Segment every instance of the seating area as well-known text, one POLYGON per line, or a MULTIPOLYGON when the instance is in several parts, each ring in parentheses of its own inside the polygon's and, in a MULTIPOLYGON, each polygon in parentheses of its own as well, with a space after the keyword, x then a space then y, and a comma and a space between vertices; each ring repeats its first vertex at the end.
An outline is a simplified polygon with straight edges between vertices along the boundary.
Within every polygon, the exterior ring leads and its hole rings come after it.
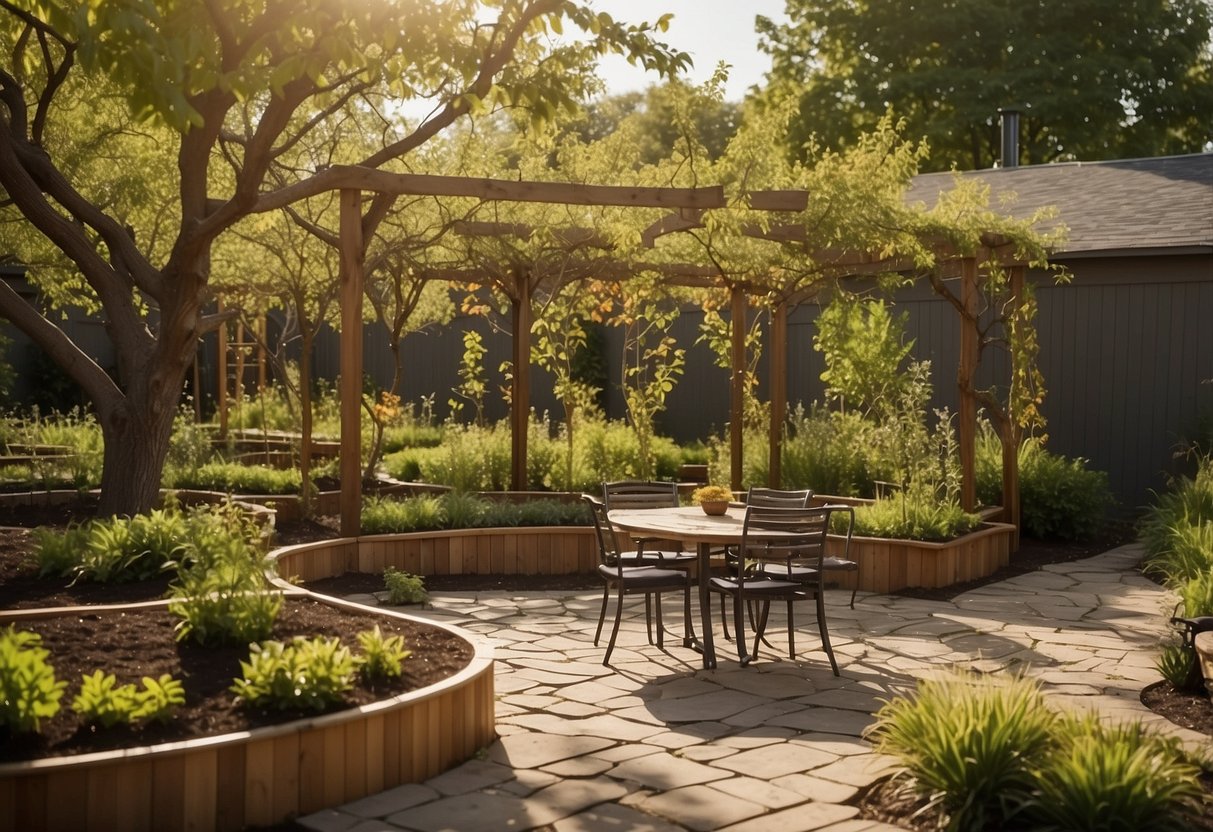
POLYGON ((1139 702, 1140 687, 1156 677, 1152 650, 1167 626, 1157 612, 1166 591, 1135 571, 1142 549, 1131 544, 1078 563, 1061 564, 936 602, 861 592, 855 611, 837 593, 827 593, 825 603, 839 676, 811 651, 788 660, 781 605, 773 605, 766 636, 777 647, 746 668, 725 660, 716 671, 702 671, 698 654, 672 640, 662 649, 649 642, 642 603, 627 604, 609 669, 602 665, 602 648, 593 644, 601 604, 598 592, 436 593, 423 616, 477 632, 497 650, 498 740, 479 758, 420 784, 404 786, 300 820, 307 830, 351 829, 367 822, 380 829, 590 829, 811 830, 890 832, 897 827, 859 819, 851 800, 889 768, 862 737, 882 699, 907 693, 919 678, 959 663, 985 672, 1022 672, 1042 683, 1050 700, 1067 707, 1091 709, 1105 716, 1138 719, 1194 745, 1208 740, 1157 717, 1139 702))

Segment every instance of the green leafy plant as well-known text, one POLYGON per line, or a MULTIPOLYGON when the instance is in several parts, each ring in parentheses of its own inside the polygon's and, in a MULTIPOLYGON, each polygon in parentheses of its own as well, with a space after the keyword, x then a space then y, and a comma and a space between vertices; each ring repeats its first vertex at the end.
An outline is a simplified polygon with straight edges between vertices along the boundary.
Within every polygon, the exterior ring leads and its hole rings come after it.
POLYGON ((1200 673, 1194 673, 1197 665, 1197 658, 1194 650, 1180 642, 1165 644, 1156 662, 1156 666, 1163 678, 1178 690, 1197 692, 1204 683, 1200 673))
POLYGON ((192 471, 180 471, 171 485, 176 488, 206 490, 230 493, 257 494, 293 494, 299 491, 302 483, 299 469, 280 470, 258 465, 249 465, 233 462, 209 462, 192 471))
POLYGON ((1088 832, 1152 830, 1172 832, 1191 829, 1192 813, 1199 811, 1198 767, 1186 761, 1179 743, 1148 732, 1140 724, 1106 725, 1093 716, 1062 720, 1058 745, 1045 755, 1035 777, 1036 795, 1026 803, 1026 817, 1038 827, 1088 832))
POLYGON ((12 624, 0 632, 0 728, 7 728, 14 733, 39 731, 41 721, 58 713, 66 682, 56 680, 54 669, 47 661, 50 652, 41 646, 41 637, 35 633, 19 631, 12 624))
POLYGON ((401 533, 442 528, 442 504, 438 497, 420 496, 407 498, 403 500, 380 496, 374 496, 364 500, 361 517, 363 533, 368 534, 401 533))
POLYGON ((177 639, 191 639, 199 644, 246 643, 268 637, 282 606, 282 596, 269 588, 264 555, 250 537, 255 533, 248 522, 238 518, 226 524, 223 512, 200 513, 188 550, 187 563, 180 568, 171 592, 173 597, 168 610, 181 619, 177 626, 177 639))
MULTIPOLYGON (((855 508, 854 533, 861 536, 937 541, 950 540, 974 530, 980 525, 980 516, 965 512, 955 504, 938 502, 932 492, 905 494, 901 493, 855 508)), ((835 532, 844 532, 850 517, 837 514, 832 520, 835 532)))
POLYGON ((879 750, 899 759, 909 777, 909 786, 948 816, 950 829, 965 830, 1004 828, 1032 793, 1034 762, 1050 745, 1056 718, 1046 706, 1038 688, 1024 678, 1007 683, 987 678, 970 678, 957 675, 920 682, 913 697, 893 699, 879 710, 874 731, 879 750))
POLYGON ((405 643, 402 635, 384 636, 377 624, 372 630, 359 632, 357 637, 362 653, 358 660, 360 672, 367 679, 385 679, 398 678, 402 672, 402 662, 411 655, 411 651, 405 648, 405 643))
MULTIPOLYGON (((1032 537, 1071 540, 1089 539, 1102 529, 1113 500, 1106 473, 1088 469, 1086 459, 1070 458, 1048 451, 1039 437, 1028 437, 1020 444, 1018 452, 1021 506, 1021 521, 1024 532, 1032 537)), ((1001 502, 1002 474, 1001 445, 989 422, 982 422, 977 437, 976 469, 979 500, 989 506, 1001 502)))
POLYGON ((409 573, 401 571, 389 566, 385 571, 383 577, 388 594, 388 604, 396 605, 424 603, 429 597, 424 587, 424 578, 409 573))
POLYGON ((267 641, 250 645, 249 661, 241 661, 242 677, 235 679, 231 689, 240 703, 251 706, 263 706, 284 710, 296 709, 321 712, 342 701, 346 693, 352 689, 358 665, 348 647, 343 646, 337 638, 318 637, 311 639, 296 637, 288 644, 278 641, 267 641))
POLYGON ((80 691, 72 703, 72 710, 82 716, 89 724, 107 728, 118 724, 127 725, 143 720, 161 722, 169 719, 175 709, 185 703, 184 686, 165 673, 158 680, 143 676, 141 691, 133 684, 119 685, 115 676, 98 670, 83 676, 80 691))

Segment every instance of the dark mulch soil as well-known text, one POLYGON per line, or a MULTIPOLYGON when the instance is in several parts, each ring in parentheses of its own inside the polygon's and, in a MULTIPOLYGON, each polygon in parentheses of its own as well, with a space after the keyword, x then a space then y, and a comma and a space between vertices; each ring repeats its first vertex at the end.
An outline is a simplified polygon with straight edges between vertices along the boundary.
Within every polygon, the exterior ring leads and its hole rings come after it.
POLYGON ((1213 736, 1213 704, 1207 695, 1177 689, 1169 681, 1160 681, 1144 688, 1140 697, 1143 704, 1151 710, 1165 717, 1170 721, 1185 728, 1208 735, 1213 736))
MULTIPOLYGON (((65 616, 20 622, 19 628, 39 633, 59 679, 69 682, 58 715, 43 722, 41 734, 5 738, 0 744, 0 761, 90 752, 135 744, 144 745, 233 732, 312 715, 308 712, 287 712, 241 706, 229 690, 233 679, 241 674, 239 662, 248 658, 248 646, 206 647, 176 641, 173 634, 178 618, 159 608, 113 614, 65 616), (168 674, 185 685, 187 702, 166 725, 146 725, 136 730, 119 728, 95 729, 83 726, 69 704, 79 691, 81 677, 99 669, 115 675, 120 683, 139 683, 141 677, 168 674)), ((374 685, 360 684, 345 697, 344 707, 355 707, 432 684, 465 668, 473 654, 471 645, 448 631, 423 623, 350 612, 308 599, 288 599, 273 629, 272 638, 285 641, 297 636, 336 636, 357 652, 356 633, 378 626, 384 634, 400 633, 411 652, 401 679, 374 685)))
MULTIPOLYGON (((43 722, 41 735, 10 737, 0 731, 0 761, 55 756, 222 734, 311 715, 240 707, 228 688, 240 672, 239 661, 248 657, 248 647, 203 648, 174 640, 176 617, 161 609, 106 615, 89 614, 23 621, 17 627, 39 633, 59 679, 69 682, 58 715, 43 722), (137 729, 83 727, 70 705, 80 686, 81 677, 99 669, 115 675, 120 683, 138 683, 143 676, 170 675, 184 683, 188 702, 169 723, 137 729)), ((119 584, 68 583, 64 578, 39 578, 30 529, 18 526, 65 527, 69 518, 86 519, 95 512, 95 502, 85 500, 62 507, 23 506, 0 511, 0 541, 0 609, 98 605, 153 600, 166 595, 170 578, 119 584)), ((377 624, 385 634, 401 633, 411 653, 400 681, 372 686, 361 684, 346 697, 344 707, 353 707, 438 682, 468 665, 473 649, 466 641, 436 626, 341 611, 317 602, 288 599, 271 636, 284 641, 298 635, 338 636, 347 645, 357 650, 356 634, 377 624)), ((289 523, 281 539, 298 542, 336 536, 336 530, 323 523, 289 523)))

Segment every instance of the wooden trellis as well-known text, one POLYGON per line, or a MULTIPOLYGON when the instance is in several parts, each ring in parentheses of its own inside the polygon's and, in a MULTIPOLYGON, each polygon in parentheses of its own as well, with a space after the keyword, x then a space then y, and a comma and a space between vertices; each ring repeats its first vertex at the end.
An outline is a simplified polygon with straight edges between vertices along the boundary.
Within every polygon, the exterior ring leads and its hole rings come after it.
MULTIPOLYGON (((642 240, 651 247, 660 235, 701 227, 704 211, 726 207, 723 189, 605 186, 400 174, 351 166, 335 166, 305 182, 280 190, 258 203, 257 211, 268 211, 328 190, 340 190, 341 283, 340 394, 341 399, 341 534, 351 536, 360 533, 360 403, 362 370, 363 257, 362 190, 384 194, 470 197, 483 200, 667 208, 673 211, 643 231, 642 240)), ((703 266, 654 267, 682 285, 729 287, 732 339, 730 376, 732 485, 740 488, 747 292, 771 293, 771 288, 727 278, 717 270, 703 266)), ((962 279, 959 439, 964 481, 962 504, 970 510, 975 504, 975 398, 971 389, 977 362, 977 257, 944 253, 958 266, 962 279)), ((513 303, 512 488, 525 487, 532 276, 517 268, 511 274, 512 286, 506 287, 513 303)), ((779 486, 781 475, 782 413, 787 408, 787 311, 805 299, 795 288, 775 300, 768 349, 771 356, 771 399, 770 464, 771 485, 779 486)), ((912 265, 855 252, 803 251, 809 239, 802 225, 747 226, 743 234, 802 247, 802 252, 821 264, 821 276, 845 277, 911 268, 912 265)), ((760 191, 746 195, 751 210, 801 212, 808 206, 807 191, 760 191)), ((463 223, 462 233, 528 235, 534 231, 518 224, 463 223)), ((593 263, 593 274, 607 279, 623 279, 647 267, 607 261, 593 263)), ((576 247, 604 243, 591 229, 560 229, 554 237, 576 247)), ((483 282, 484 276, 436 269, 429 276, 435 278, 483 282)), ((1022 281, 1022 263, 1002 263, 1014 267, 1013 278, 1022 281)), ((1017 506, 1008 506, 1009 518, 1018 519, 1017 506)))

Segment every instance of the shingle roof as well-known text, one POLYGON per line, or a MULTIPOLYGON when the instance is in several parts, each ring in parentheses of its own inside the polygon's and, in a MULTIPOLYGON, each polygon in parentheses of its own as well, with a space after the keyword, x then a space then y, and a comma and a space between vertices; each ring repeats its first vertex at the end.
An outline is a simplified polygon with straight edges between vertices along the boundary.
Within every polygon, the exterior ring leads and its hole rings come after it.
MULTIPOLYGON (((1000 195, 1013 192, 1018 198, 1004 209, 1012 216, 1023 217, 1042 206, 1057 206, 1061 220, 1070 231, 1060 254, 1169 248, 1213 247, 1213 153, 1130 160, 1064 163, 966 172, 962 176, 980 178, 992 187, 991 205, 1000 206, 1000 195)), ((942 191, 951 190, 953 173, 935 173, 916 177, 906 198, 932 206, 942 191)))

